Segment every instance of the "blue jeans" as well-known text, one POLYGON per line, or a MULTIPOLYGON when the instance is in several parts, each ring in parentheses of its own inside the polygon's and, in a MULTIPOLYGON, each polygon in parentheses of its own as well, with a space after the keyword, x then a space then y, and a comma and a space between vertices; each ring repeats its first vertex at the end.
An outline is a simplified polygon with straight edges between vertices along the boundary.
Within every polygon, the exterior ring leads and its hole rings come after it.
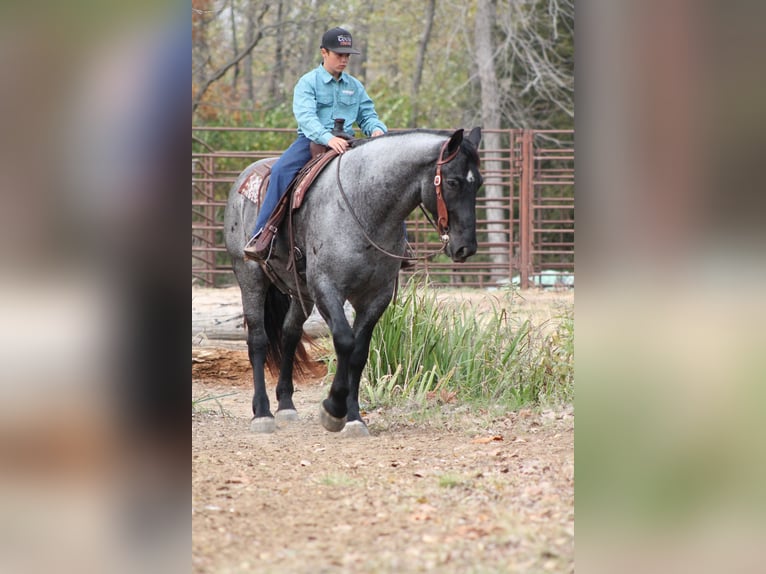
POLYGON ((253 235, 258 235, 263 228, 279 202, 285 193, 290 183, 296 175, 311 159, 310 146, 310 140, 302 134, 296 139, 272 166, 269 184, 264 198, 260 207, 253 235))

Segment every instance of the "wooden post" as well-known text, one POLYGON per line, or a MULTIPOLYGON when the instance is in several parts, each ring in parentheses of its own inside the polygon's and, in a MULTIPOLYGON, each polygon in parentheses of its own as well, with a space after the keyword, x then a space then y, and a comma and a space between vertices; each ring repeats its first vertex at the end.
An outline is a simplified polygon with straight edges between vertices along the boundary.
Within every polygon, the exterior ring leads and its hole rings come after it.
POLYGON ((522 158, 519 213, 520 217, 520 289, 529 289, 529 280, 532 263, 532 223, 531 219, 532 215, 531 203, 533 195, 532 190, 534 157, 533 156, 533 132, 525 129, 522 134, 522 158))

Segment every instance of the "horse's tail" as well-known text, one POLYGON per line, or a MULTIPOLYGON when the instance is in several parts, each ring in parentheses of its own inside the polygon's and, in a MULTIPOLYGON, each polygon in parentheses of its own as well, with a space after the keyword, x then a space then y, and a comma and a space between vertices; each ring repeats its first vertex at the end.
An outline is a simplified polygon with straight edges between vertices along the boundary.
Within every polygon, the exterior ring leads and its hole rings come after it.
MULTIPOLYGON (((290 304, 290 297, 282 293, 272 284, 268 289, 266 294, 264 316, 264 326, 268 341, 266 356, 266 366, 272 374, 278 374, 283 357, 283 351, 281 343, 283 334, 283 326, 290 304)), ((296 349, 294 360, 294 369, 301 374, 312 374, 316 368, 316 363, 304 344, 312 345, 311 341, 304 333, 296 349)))

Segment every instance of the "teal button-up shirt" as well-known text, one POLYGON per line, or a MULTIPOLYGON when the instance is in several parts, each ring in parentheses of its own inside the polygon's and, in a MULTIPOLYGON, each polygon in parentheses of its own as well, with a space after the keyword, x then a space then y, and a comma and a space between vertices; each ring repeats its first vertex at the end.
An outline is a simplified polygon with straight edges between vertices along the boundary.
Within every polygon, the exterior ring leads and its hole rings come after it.
POLYGON ((343 118, 345 122, 345 131, 353 136, 353 125, 355 121, 365 135, 369 137, 376 128, 387 133, 387 128, 377 115, 372 101, 360 81, 344 71, 338 81, 320 65, 299 79, 294 90, 293 111, 298 124, 298 132, 315 142, 326 145, 332 137, 331 131, 336 118, 343 118))

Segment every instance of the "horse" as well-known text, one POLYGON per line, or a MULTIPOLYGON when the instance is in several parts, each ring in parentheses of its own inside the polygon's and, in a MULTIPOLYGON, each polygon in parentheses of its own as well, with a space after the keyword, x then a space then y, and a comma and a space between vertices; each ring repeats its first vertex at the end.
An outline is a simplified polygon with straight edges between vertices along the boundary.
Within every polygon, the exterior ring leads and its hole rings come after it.
POLYGON ((337 360, 336 371, 327 397, 320 403, 319 418, 325 430, 356 436, 369 436, 369 430, 360 415, 358 396, 361 376, 367 360, 374 327, 393 299, 406 242, 404 219, 421 204, 436 220, 445 253, 458 264, 477 252, 475 200, 483 180, 479 170, 478 148, 482 131, 477 126, 466 137, 463 131, 409 130, 356 141, 353 147, 331 160, 307 190, 301 207, 289 214, 275 237, 269 260, 261 264, 245 258, 243 251, 255 224, 258 206, 238 191, 262 159, 245 168, 231 187, 225 211, 225 243, 240 290, 247 333, 247 345, 254 381, 252 432, 268 433, 298 417, 293 401, 293 370, 311 362, 303 342, 303 325, 314 305, 330 330, 337 360), (270 409, 263 368, 278 372, 276 421, 270 409), (347 301, 355 312, 352 327, 343 309, 347 301))

